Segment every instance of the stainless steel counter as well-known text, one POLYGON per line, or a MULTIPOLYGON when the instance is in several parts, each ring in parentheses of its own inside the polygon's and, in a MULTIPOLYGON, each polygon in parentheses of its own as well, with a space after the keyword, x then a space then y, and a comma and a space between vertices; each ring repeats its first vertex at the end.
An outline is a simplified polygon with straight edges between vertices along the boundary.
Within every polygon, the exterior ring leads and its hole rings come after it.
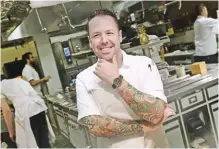
MULTIPOLYGON (((182 79, 182 81, 179 81, 179 83, 174 84, 175 86, 171 88, 165 88, 165 85, 164 87, 165 91, 165 95, 166 95, 169 103, 171 101, 177 99, 183 96, 193 92, 197 90, 197 89, 204 88, 211 85, 216 84, 218 84, 218 69, 216 68, 217 69, 213 69, 208 72, 210 74, 206 76, 202 76, 198 75, 187 78, 182 79), (184 80, 184 84, 182 84, 183 82, 184 80)), ((180 79, 179 77, 178 79, 180 79)))

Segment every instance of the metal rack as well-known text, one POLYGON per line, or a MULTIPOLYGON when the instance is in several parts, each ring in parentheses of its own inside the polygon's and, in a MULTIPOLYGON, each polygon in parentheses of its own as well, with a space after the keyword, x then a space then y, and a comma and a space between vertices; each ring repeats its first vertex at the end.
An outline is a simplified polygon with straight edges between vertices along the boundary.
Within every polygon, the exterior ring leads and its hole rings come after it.
POLYGON ((122 49, 128 53, 130 53, 138 50, 142 50, 142 51, 144 55, 144 56, 151 57, 151 52, 149 51, 153 48, 150 48, 153 46, 160 45, 170 42, 170 41, 169 37, 166 36, 165 38, 160 40, 161 41, 158 41, 151 43, 143 45, 141 45, 125 49, 122 49))

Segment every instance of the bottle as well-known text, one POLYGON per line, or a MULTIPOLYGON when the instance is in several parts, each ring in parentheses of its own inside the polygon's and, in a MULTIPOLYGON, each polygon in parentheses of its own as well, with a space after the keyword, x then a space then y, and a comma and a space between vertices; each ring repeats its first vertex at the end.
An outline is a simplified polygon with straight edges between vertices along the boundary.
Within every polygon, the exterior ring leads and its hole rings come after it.
POLYGON ((139 36, 139 40, 141 45, 147 44, 149 41, 148 37, 145 30, 145 26, 141 25, 143 26, 138 26, 137 28, 139 36))

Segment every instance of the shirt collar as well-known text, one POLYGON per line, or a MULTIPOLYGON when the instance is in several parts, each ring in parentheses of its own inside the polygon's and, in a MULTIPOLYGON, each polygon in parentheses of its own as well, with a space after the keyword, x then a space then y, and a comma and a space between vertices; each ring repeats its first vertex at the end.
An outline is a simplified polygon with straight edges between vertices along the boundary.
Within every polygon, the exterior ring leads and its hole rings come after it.
POLYGON ((122 66, 129 67, 130 67, 130 63, 131 64, 129 59, 129 55, 127 55, 125 51, 122 50, 123 62, 122 66))
POLYGON ((199 15, 198 18, 205 18, 207 17, 203 16, 199 15))

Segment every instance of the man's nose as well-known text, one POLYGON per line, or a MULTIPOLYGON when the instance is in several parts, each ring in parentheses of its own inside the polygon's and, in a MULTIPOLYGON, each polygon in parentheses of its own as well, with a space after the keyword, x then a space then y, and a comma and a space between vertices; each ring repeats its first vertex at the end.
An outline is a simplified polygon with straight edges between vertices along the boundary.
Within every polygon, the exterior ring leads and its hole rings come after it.
POLYGON ((107 36, 106 35, 102 35, 101 38, 101 43, 103 44, 107 44, 108 42, 107 36))

